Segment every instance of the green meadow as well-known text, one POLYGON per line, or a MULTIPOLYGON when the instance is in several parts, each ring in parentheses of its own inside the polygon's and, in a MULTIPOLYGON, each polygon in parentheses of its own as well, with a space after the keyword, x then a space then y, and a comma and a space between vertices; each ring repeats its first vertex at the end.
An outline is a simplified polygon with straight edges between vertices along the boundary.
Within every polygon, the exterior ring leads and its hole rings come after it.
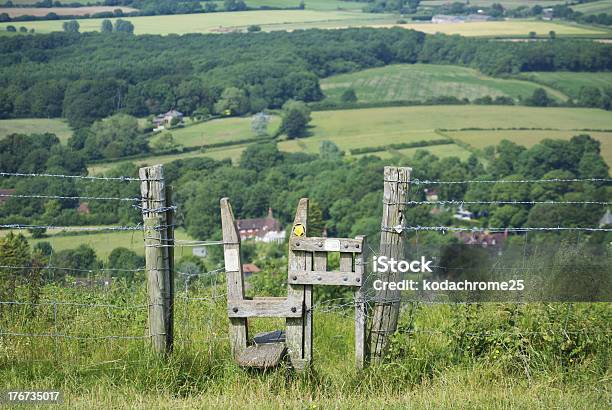
MULTIPOLYGON (((396 143, 441 139, 438 129, 479 128, 483 129, 500 128, 546 128, 563 131, 559 133, 570 137, 587 129, 612 130, 612 113, 604 110, 580 108, 542 108, 518 106, 485 106, 473 105, 441 106, 392 107, 313 112, 309 137, 293 140, 280 140, 278 149, 288 152, 318 152, 321 142, 325 140, 332 141, 348 153, 349 149, 381 146, 396 143)), ((169 155, 153 156, 131 161, 137 164, 167 163, 173 160, 205 156, 217 159, 230 158, 236 163, 247 144, 229 146, 169 155)), ((223 131, 225 122, 231 125, 234 133, 247 136, 250 132, 250 118, 227 118, 196 125, 198 132, 191 135, 207 132, 217 140, 223 140, 221 135, 212 133, 212 129, 223 131)), ((441 156, 456 155, 464 157, 468 155, 466 150, 458 146, 434 146, 425 148, 441 156)), ((90 172, 96 174, 115 166, 121 162, 93 163, 89 168, 90 172)), ((507 135, 502 133, 500 137, 493 137, 488 145, 494 145, 507 135)), ((400 150, 405 156, 417 149, 400 150)), ((190 127, 184 127, 181 132, 187 133, 190 127)), ((603 133, 600 139, 605 141, 607 133, 603 133)), ((173 133, 180 143, 180 134, 173 133)), ((198 145, 200 140, 191 143, 198 145)), ((227 138, 243 139, 232 136, 227 138)))
MULTIPOLYGON (((103 231, 91 233, 87 232, 80 232, 64 231, 53 229, 47 231, 46 237, 37 239, 31 238, 30 232, 13 230, 14 233, 21 233, 27 238, 32 246, 39 242, 49 242, 55 251, 59 251, 67 249, 73 249, 82 244, 88 245, 95 249, 97 257, 102 260, 106 260, 113 249, 119 247, 123 247, 133 251, 140 255, 144 255, 144 241, 142 232, 138 231, 103 231)), ((176 239, 181 240, 192 240, 183 229, 179 228, 175 232, 176 239)), ((176 252, 178 258, 184 254, 191 254, 191 248, 179 248, 176 252)), ((0 230, 0 236, 7 235, 11 230, 0 230)))
MULTIPOLYGON (((529 81, 500 79, 487 76, 473 69, 455 66, 423 64, 406 65, 402 64, 388 66, 333 76, 322 80, 321 87, 328 98, 338 101, 345 90, 351 88, 355 90, 359 101, 366 102, 373 102, 407 100, 420 100, 442 96, 453 96, 459 98, 467 98, 471 100, 482 97, 489 96, 493 97, 504 96, 510 97, 516 100, 530 96, 534 90, 543 86, 529 81)), ((559 100, 566 100, 567 96, 560 92, 549 87, 545 87, 549 95, 559 100)))
MULTIPOLYGON (((251 117, 232 117, 230 118, 217 119, 210 121, 169 130, 176 141, 186 147, 190 147, 207 145, 230 141, 237 141, 256 137, 251 129, 251 117)), ((268 126, 268 131, 271 135, 277 130, 280 124, 280 117, 276 116, 271 116, 268 126)))
MULTIPOLYGON (((219 33, 236 30, 245 30, 248 25, 260 25, 264 29, 273 29, 279 24, 288 29, 300 28, 300 24, 318 24, 323 23, 341 26, 347 21, 353 20, 380 21, 384 16, 343 11, 286 10, 285 10, 256 11, 209 13, 135 17, 123 18, 132 22, 135 27, 135 34, 156 34, 219 33)), ((45 33, 62 30, 63 21, 54 21, 14 22, 0 24, 0 32, 6 32, 6 25, 24 26, 29 29, 34 28, 37 33, 45 33)), ((102 19, 81 19, 79 23, 81 32, 100 30, 102 19)))
POLYGON ((0 120, 0 139, 1 139, 8 135, 15 133, 27 134, 44 133, 54 133, 63 143, 72 135, 72 131, 66 122, 61 119, 52 119, 34 118, 32 119, 10 119, 0 120))
MULTIPOLYGON (((361 2, 332 0, 309 0, 304 2, 306 10, 321 10, 325 11, 340 10, 356 10, 360 11, 364 6, 365 4, 361 2)), ((253 8, 265 6, 266 7, 298 7, 300 4, 300 0, 246 0, 245 2, 248 6, 253 8)))
POLYGON ((556 72, 533 72, 521 74, 521 78, 543 84, 561 91, 573 98, 577 98, 582 87, 585 86, 599 87, 600 88, 612 86, 612 72, 568 72, 558 71, 556 72))
POLYGON ((576 11, 589 15, 594 15, 602 13, 612 14, 612 0, 600 0, 596 1, 590 2, 574 5, 571 8, 576 11))

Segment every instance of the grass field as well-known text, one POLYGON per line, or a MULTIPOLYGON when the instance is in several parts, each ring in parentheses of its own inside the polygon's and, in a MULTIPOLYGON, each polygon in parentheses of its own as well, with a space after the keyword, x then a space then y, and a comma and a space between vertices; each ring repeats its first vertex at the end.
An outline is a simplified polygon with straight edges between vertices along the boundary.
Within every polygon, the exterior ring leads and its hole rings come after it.
MULTIPOLYGON (((321 81, 321 87, 328 98, 338 101, 342 93, 349 88, 353 88, 358 96, 358 100, 364 102, 394 101, 403 100, 421 100, 432 97, 445 96, 473 99, 486 96, 508 96, 517 99, 530 96, 541 85, 526 81, 497 79, 482 74, 476 70, 457 66, 421 64, 411 65, 393 65, 329 77, 321 81)), ((566 100, 567 96, 553 89, 547 87, 548 94, 560 100, 566 100)))
MULTIPOLYGON (((484 6, 488 7, 495 3, 501 4, 505 8, 516 8, 522 6, 532 7, 537 4, 543 7, 551 7, 557 4, 565 4, 565 0, 470 0, 469 5, 472 6, 484 6)), ((432 6, 438 6, 451 3, 447 0, 423 0, 419 3, 421 7, 432 6)))
MULTIPOLYGON (((331 0, 308 0, 304 2, 306 10, 321 10, 325 11, 338 10, 361 10, 365 5, 364 3, 358 2, 331 0)), ((245 0, 247 6, 255 8, 256 7, 266 6, 271 7, 298 7, 300 3, 300 0, 245 0)))
MULTIPOLYGON (((253 11, 222 13, 212 13, 177 15, 136 17, 123 18, 134 23, 136 34, 161 34, 210 33, 237 30, 243 30, 249 25, 258 24, 264 29, 274 28, 278 25, 282 27, 297 28, 300 24, 305 23, 317 25, 330 23, 335 26, 341 26, 347 21, 354 20, 379 22, 385 16, 341 11, 284 10, 276 10, 272 11, 253 11)), ((19 26, 24 26, 29 29, 34 28, 37 33, 45 33, 62 30, 62 21, 38 21, 34 22, 19 22, 19 26)), ((86 19, 79 21, 81 32, 90 31, 100 31, 102 19, 86 19)), ((0 32, 5 32, 5 26, 16 23, 1 23, 0 32)))
POLYGON ((587 134, 600 141, 602 154, 607 163, 612 167, 612 132, 572 131, 531 130, 494 130, 490 131, 478 130, 472 131, 460 131, 444 132, 444 134, 454 139, 460 140, 475 148, 483 148, 489 145, 496 145, 500 140, 505 139, 509 140, 526 147, 530 147, 542 140, 547 138, 552 139, 570 139, 572 136, 580 134, 587 134))
POLYGON ((471 154, 471 152, 455 144, 443 144, 445 145, 425 146, 427 147, 402 149, 399 150, 391 149, 384 151, 355 155, 356 158, 368 155, 373 155, 381 158, 382 159, 390 159, 396 157, 404 158, 405 157, 411 157, 415 154, 417 150, 425 150, 441 158, 446 157, 454 156, 464 160, 468 158, 471 154))
POLYGON ((578 97, 581 87, 586 86, 592 86, 601 88, 612 86, 612 72, 533 72, 520 74, 522 78, 555 88, 574 98, 578 97))
MULTIPOLYGON (((190 147, 206 145, 235 140, 242 140, 256 137, 251 128, 251 117, 243 118, 239 117, 218 119, 177 129, 173 129, 169 131, 173 136, 176 141, 186 147, 190 147)), ((272 115, 268 127, 268 131, 271 135, 276 131, 280 124, 280 117, 272 115)))
MULTIPOLYGON (((143 236, 142 232, 136 231, 121 231, 107 232, 85 233, 68 233, 57 230, 47 230, 47 237, 38 239, 32 239, 29 232, 13 230, 14 233, 20 233, 26 236, 31 245, 41 242, 49 242, 55 251, 59 251, 67 249, 72 249, 82 244, 89 245, 96 250, 97 257, 103 260, 106 260, 111 251, 118 247, 125 247, 135 252, 140 255, 144 255, 145 250, 143 236)), ((175 232, 176 239, 183 240, 193 240, 183 229, 178 228, 175 232)), ((176 252, 177 257, 191 253, 191 248, 179 248, 176 252)), ((11 230, 0 230, 0 236, 6 236, 11 230)))
POLYGON ((607 29, 571 24, 565 24, 533 20, 511 20, 509 21, 475 22, 465 23, 459 23, 455 24, 451 23, 434 24, 428 23, 413 23, 400 25, 402 27, 416 30, 431 34, 439 33, 448 34, 456 34, 471 37, 483 36, 490 37, 527 37, 529 33, 533 31, 540 37, 548 37, 549 31, 554 31, 559 36, 591 36, 596 37, 601 36, 605 37, 610 36, 611 31, 607 29))
MULTIPOLYGON (((436 129, 489 128, 549 128, 563 130, 571 134, 580 129, 612 129, 612 112, 596 109, 574 108, 540 108, 517 106, 484 106, 467 105, 463 106, 427 106, 378 108, 312 112, 311 137, 295 140, 287 140, 279 142, 279 149, 288 152, 318 152, 321 141, 330 140, 346 151, 350 149, 386 145, 394 143, 439 139, 440 135, 436 133, 436 129)), ((207 156, 217 159, 231 158, 235 163, 247 145, 237 145, 187 153, 162 156, 154 156, 143 159, 130 161, 139 164, 165 163, 178 159, 207 156)), ((447 147, 427 147, 430 151, 437 150, 440 155, 466 155, 464 149, 447 147)), ((99 173, 120 164, 116 162, 95 164, 89 167, 91 173, 99 173)), ((245 129, 249 119, 221 119, 214 126, 222 129, 224 120, 235 125, 242 122, 245 129)), ((402 153, 412 152, 403 149, 402 153)))
POLYGON ((602 13, 612 14, 612 0, 597 0, 599 1, 590 2, 572 6, 571 8, 575 11, 578 11, 587 15, 599 14, 602 13))
POLYGON ((56 134, 61 141, 64 142, 72 135, 72 131, 66 122, 61 119, 14 119, 0 120, 0 139, 10 134, 17 133, 29 134, 36 133, 42 133, 47 132, 56 134))
POLYGON ((121 9, 125 14, 137 10, 133 8, 121 6, 93 6, 89 7, 64 7, 44 8, 28 7, 20 8, 4 8, 0 7, 0 13, 7 13, 10 17, 25 16, 25 15, 32 16, 45 16, 50 13, 54 13, 59 16, 66 15, 80 16, 88 14, 90 15, 95 13, 106 12, 112 12, 117 9, 121 9))

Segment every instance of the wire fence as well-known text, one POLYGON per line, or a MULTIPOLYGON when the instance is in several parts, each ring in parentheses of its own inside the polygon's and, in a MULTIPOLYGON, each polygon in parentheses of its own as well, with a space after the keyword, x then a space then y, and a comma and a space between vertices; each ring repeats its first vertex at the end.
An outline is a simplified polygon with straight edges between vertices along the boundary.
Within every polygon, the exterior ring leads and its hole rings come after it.
MULTIPOLYGON (((11 300, 0 300, 0 312, 6 314, 7 309, 21 309, 23 318, 32 318, 31 314, 22 309, 29 308, 44 310, 50 320, 32 320, 32 325, 26 320, 17 323, 21 328, 0 321, 0 337, 46 338, 85 341, 113 340, 140 341, 151 338, 146 333, 146 317, 151 304, 146 302, 144 291, 132 298, 132 302, 116 303, 88 302, 58 299, 37 301, 11 300), (79 317, 94 319, 98 317, 89 313, 93 309, 104 310, 106 317, 112 317, 114 311, 122 315, 128 313, 137 326, 132 326, 133 334, 114 334, 95 331, 95 322, 86 334, 75 333, 72 325, 81 323, 79 317)), ((174 310, 178 325, 176 343, 194 343, 193 334, 206 332, 216 339, 228 339, 225 323, 227 316, 225 312, 226 298, 223 275, 225 268, 221 267, 205 272, 190 272, 176 271, 174 310)), ((526 234, 533 232, 611 232, 612 228, 606 227, 569 226, 531 227, 478 227, 399 225, 394 227, 381 226, 379 231, 401 233, 411 231, 456 232, 500 232, 526 234)), ((516 205, 584 206, 588 205, 609 206, 612 202, 599 200, 572 201, 552 200, 481 200, 473 201, 450 199, 429 201, 412 200, 399 203, 384 202, 388 205, 417 206, 516 205)), ((139 204, 144 198, 131 197, 24 194, 2 193, 2 198, 107 201, 125 202, 143 213, 158 214, 177 211, 177 207, 172 205, 149 208, 139 204)), ((610 183, 612 178, 560 179, 551 179, 442 181, 438 180, 410 180, 409 185, 504 184, 587 183, 610 183)), ((39 224, 0 224, 0 229, 40 229, 93 232, 98 231, 145 231, 144 224, 117 226, 59 226, 39 224)), ((312 306, 312 312, 336 314, 348 318, 353 318, 352 308, 357 304, 353 296, 340 296, 319 301, 312 306)), ((138 182, 159 180, 128 177, 114 177, 0 172, 0 176, 13 177, 28 177, 76 179, 90 181, 138 182)), ((146 267, 130 268, 106 268, 88 269, 49 265, 41 268, 48 271, 59 271, 79 274, 84 273, 92 275, 94 279, 105 279, 101 274, 113 275, 118 272, 144 272, 146 267)), ((381 303, 403 303, 410 305, 433 305, 437 304, 462 305, 479 304, 474 302, 408 301, 401 298, 382 300, 373 288, 365 288, 362 296, 368 304, 381 303)), ((162 239, 159 244, 143 244, 143 247, 184 248, 219 246, 224 242, 215 240, 190 240, 162 239)), ((501 334, 516 337, 529 334, 550 334, 551 330, 539 331, 488 331, 466 333, 466 335, 488 336, 501 334)), ((399 332, 405 334, 447 334, 452 331, 430 328, 400 327, 399 332)), ((31 269, 31 266, 2 264, 0 268, 15 271, 31 269)), ((582 331, 562 330, 563 334, 589 334, 589 328, 582 331)), ((179 226, 174 224, 160 224, 152 228, 156 230, 179 226)), ((369 283, 378 276, 369 271, 364 282, 369 283)), ((592 332, 608 335, 611 331, 598 329, 592 332)), ((143 240, 161 238, 150 238, 143 235, 143 240)))

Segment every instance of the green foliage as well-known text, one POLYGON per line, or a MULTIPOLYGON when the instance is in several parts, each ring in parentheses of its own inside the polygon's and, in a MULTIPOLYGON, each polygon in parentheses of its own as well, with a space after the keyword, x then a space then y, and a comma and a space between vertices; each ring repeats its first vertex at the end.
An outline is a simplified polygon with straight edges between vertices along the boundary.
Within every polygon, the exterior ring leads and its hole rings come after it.
POLYGON ((357 96, 354 89, 347 89, 342 93, 341 97, 341 101, 345 103, 353 103, 357 101, 357 96))
MULTIPOLYGON (((88 157, 93 159, 104 158, 117 158, 147 152, 148 146, 146 139, 139 131, 137 118, 124 114, 117 114, 105 119, 94 123, 91 128, 91 134, 86 140, 84 146, 84 150, 88 157)), ((167 137, 162 142, 162 144, 169 142, 167 137)))
POLYGON ((150 145, 152 151, 157 154, 160 154, 176 152, 182 152, 183 146, 175 140, 172 134, 168 132, 165 132, 153 139, 150 145))
POLYGON ((216 112, 223 115, 243 115, 249 111, 249 100, 244 90, 234 87, 229 87, 224 90, 219 100, 215 105, 216 112))
POLYGON ((115 22, 114 31, 120 33, 122 33, 133 34, 134 30, 134 26, 133 23, 127 20, 119 19, 118 18, 115 22))
POLYGON ((525 105, 532 106, 541 107, 545 107, 551 105, 552 101, 548 96, 547 91, 542 88, 538 88, 533 92, 532 96, 525 100, 525 105))
POLYGON ((247 28, 247 32, 252 33, 256 32, 260 32, 261 30, 261 26, 257 25, 249 25, 247 28))
POLYGON ((64 31, 70 33, 78 33, 80 28, 80 24, 75 20, 72 20, 64 22, 62 26, 64 31))
POLYGON ((307 126, 311 119, 309 107, 303 102, 290 100, 283 105, 281 131, 284 133, 291 139, 305 136, 307 131, 307 126))
POLYGON ((145 266, 145 262, 144 257, 138 255, 133 251, 122 247, 113 249, 108 258, 108 268, 116 270, 112 273, 114 277, 122 277, 132 281, 135 274, 133 270, 140 269, 145 266))
POLYGON ((106 19, 102 21, 101 26, 101 30, 99 30, 103 33, 109 33, 113 31, 113 26, 111 20, 106 19))

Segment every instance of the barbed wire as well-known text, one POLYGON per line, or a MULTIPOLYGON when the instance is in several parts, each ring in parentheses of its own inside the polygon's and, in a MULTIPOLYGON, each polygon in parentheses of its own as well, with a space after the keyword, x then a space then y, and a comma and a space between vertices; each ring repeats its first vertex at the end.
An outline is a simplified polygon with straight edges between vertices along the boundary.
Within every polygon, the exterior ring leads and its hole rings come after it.
POLYGON ((43 337, 58 338, 80 340, 110 340, 108 339, 126 340, 150 339, 150 336, 136 336, 114 335, 92 336, 80 336, 70 335, 58 333, 27 333, 7 332, 0 329, 0 336, 7 336, 30 337, 43 337))
POLYGON ((129 182, 134 181, 159 181, 159 179, 143 179, 131 177, 124 176, 114 177, 90 176, 72 175, 54 174, 44 173, 28 173, 6 172, 0 172, 0 176, 30 177, 41 177, 62 178, 75 179, 94 180, 117 181, 125 181, 129 182))
POLYGON ((598 232, 608 232, 612 231, 612 228, 580 227, 534 227, 512 228, 499 228, 495 227, 485 228, 473 228, 444 226, 403 226, 389 227, 381 226, 381 231, 388 232, 401 233, 405 231, 434 231, 445 232, 449 231, 466 232, 489 232, 493 233, 516 232, 549 231, 575 231, 598 232))
POLYGON ((19 305, 42 306, 69 306, 91 308, 103 308, 135 310, 140 309, 148 308, 151 304, 131 305, 116 305, 108 304, 86 303, 76 302, 54 301, 31 302, 29 301, 0 301, 0 305, 19 305))
POLYGON ((490 184, 503 183, 541 183, 564 182, 612 182, 612 179, 608 178, 574 178, 570 179, 558 178, 554 178, 550 179, 539 179, 507 180, 470 180, 454 181, 432 180, 427 180, 413 179, 409 181, 401 181, 385 179, 385 182, 393 182, 405 184, 420 185, 441 184, 459 184, 482 183, 490 184))
MULTIPOLYGON (((66 271, 85 272, 89 273, 100 272, 138 272, 143 271, 147 268, 143 267, 139 268, 102 268, 88 269, 76 268, 60 267, 48 265, 43 267, 42 266, 42 270, 59 270, 66 271)), ((31 269, 32 266, 5 265, 0 265, 0 268, 5 269, 31 269)))
MULTIPOLYGON (((143 225, 141 224, 136 225, 132 226, 105 226, 95 227, 73 226, 64 226, 42 225, 35 225, 13 224, 0 224, 0 229, 49 229, 53 230, 76 231, 130 231, 143 230, 143 225)), ((152 228, 161 228, 166 226, 158 226, 152 228)))
POLYGON ((0 197, 26 198, 35 199, 49 199, 72 200, 90 200, 113 201, 127 201, 134 202, 141 201, 141 198, 125 197, 106 197, 84 196, 71 196, 49 195, 20 194, 0 194, 0 197))
POLYGON ((612 202, 604 201, 476 201, 454 200, 419 201, 412 201, 398 202, 387 202, 383 201, 383 204, 390 205, 467 205, 481 204, 486 205, 534 205, 538 204, 581 205, 610 205, 612 202))

